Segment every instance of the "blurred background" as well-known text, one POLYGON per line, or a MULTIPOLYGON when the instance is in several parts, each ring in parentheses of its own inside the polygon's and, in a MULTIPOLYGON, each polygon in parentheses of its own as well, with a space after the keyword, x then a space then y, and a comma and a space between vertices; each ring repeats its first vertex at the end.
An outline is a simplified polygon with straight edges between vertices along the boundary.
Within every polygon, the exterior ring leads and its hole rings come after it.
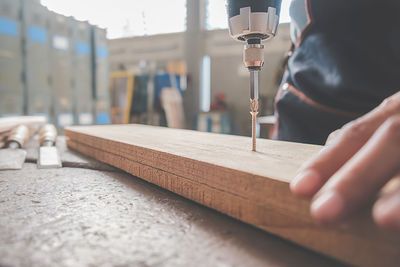
MULTIPOLYGON (((60 129, 70 125, 81 125, 123 123, 138 123, 250 136, 251 132, 249 108, 249 74, 242 61, 243 44, 233 40, 229 35, 224 0, 115 0, 111 1, 89 0, 0 0, 0 117, 24 115, 43 115, 60 129)), ((265 44, 265 66, 260 75, 261 116, 273 115, 273 103, 284 69, 284 59, 291 46, 289 31, 289 10, 290 0, 283 0, 278 36, 265 44)), ((258 126, 259 136, 268 138, 271 122, 258 126)))

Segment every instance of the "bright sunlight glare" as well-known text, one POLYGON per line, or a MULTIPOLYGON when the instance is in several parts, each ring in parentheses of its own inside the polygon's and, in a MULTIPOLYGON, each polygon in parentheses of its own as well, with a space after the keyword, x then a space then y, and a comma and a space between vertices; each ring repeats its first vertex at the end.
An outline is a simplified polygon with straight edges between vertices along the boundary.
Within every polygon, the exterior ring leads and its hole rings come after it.
MULTIPOLYGON (((67 0, 41 0, 41 3, 46 6, 51 10, 67 16, 73 16, 77 19, 87 21, 93 24, 107 29, 108 33, 108 38, 116 38, 157 34, 175 32, 183 32, 186 28, 186 0, 145 0, 141 1, 135 0, 67 0)), ((206 24, 207 29, 216 29, 227 28, 227 20, 225 8, 225 0, 208 0, 206 24)), ((290 22, 289 11, 290 0, 282 0, 281 22, 290 22)))

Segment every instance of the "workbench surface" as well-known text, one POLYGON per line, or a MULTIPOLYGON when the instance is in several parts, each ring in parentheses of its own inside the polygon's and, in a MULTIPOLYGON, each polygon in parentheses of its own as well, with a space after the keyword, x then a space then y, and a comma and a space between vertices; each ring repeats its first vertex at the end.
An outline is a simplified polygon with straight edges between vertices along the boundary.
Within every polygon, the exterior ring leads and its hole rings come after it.
MULTIPOLYGON (((79 168, 66 167, 61 169, 38 170, 34 163, 25 163, 23 169, 18 171, 0 171, 0 266, 241 266, 342 266, 339 263, 299 247, 288 242, 173 194, 125 173, 116 171, 106 166, 101 171, 93 170, 93 166, 100 166, 104 164, 92 162, 87 170, 84 164, 78 164, 79 168)), ((71 158, 71 153, 62 148, 63 158, 71 158)))

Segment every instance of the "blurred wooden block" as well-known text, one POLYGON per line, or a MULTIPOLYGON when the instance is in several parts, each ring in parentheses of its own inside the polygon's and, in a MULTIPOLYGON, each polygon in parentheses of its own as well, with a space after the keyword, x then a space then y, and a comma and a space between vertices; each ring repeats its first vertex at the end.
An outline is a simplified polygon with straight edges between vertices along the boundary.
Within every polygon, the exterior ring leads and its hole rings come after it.
POLYGON ((177 88, 165 88, 161 91, 160 98, 161 104, 165 112, 168 127, 173 128, 184 129, 184 123, 185 119, 184 118, 183 99, 181 94, 177 88))
POLYGON ((46 117, 42 116, 17 116, 15 117, 10 117, 0 118, 0 133, 4 133, 10 131, 17 126, 22 124, 28 126, 29 128, 34 127, 38 127, 46 123, 46 117))
POLYGON ((187 73, 187 67, 185 62, 183 61, 168 61, 166 66, 167 72, 168 73, 176 75, 186 75, 187 73))
POLYGON ((318 225, 309 216, 309 201, 296 198, 290 193, 288 185, 301 165, 320 150, 319 146, 264 140, 258 140, 258 152, 251 152, 251 138, 140 125, 108 125, 97 126, 68 127, 65 132, 68 138, 68 146, 85 154, 93 157, 182 196, 303 246, 350 264, 364 266, 399 266, 400 258, 400 239, 398 233, 387 232, 378 228, 373 222, 368 211, 357 214, 351 219, 341 225, 331 226, 318 225))

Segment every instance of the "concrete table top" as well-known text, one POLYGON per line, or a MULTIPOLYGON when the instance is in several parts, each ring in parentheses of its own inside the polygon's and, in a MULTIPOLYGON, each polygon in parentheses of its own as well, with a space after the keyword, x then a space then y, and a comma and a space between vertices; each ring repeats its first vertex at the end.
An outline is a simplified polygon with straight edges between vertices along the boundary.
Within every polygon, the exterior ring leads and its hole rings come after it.
POLYGON ((37 169, 34 163, 25 163, 23 169, 18 171, 0 171, 0 266, 343 266, 337 262, 299 247, 288 242, 173 194, 130 175, 116 171, 95 170, 88 168, 37 169))
MULTIPOLYGON (((98 170, 109 171, 118 171, 117 169, 109 165, 90 158, 77 152, 69 150, 66 145, 66 137, 64 136, 57 137, 56 146, 60 154, 60 158, 62 162, 63 167, 82 168, 98 170)), ((34 136, 25 146, 27 153, 26 162, 36 163, 38 156, 38 152, 39 140, 38 136, 34 136)))

